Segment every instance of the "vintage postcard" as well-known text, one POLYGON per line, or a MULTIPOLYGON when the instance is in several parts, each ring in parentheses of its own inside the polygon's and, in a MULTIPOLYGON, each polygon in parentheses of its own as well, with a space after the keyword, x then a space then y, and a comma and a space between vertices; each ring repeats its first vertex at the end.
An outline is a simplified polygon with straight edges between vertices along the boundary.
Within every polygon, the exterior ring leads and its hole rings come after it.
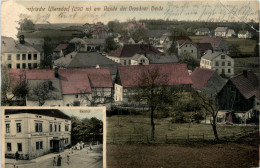
POLYGON ((41 168, 54 167, 58 166, 70 168, 83 167, 106 167, 106 140, 106 109, 103 107, 69 107, 62 108, 39 107, 6 107, 2 109, 2 128, 1 132, 2 140, 2 162, 1 166, 7 168, 33 168, 37 167, 41 168))
MULTIPOLYGON (((15 120, 11 121, 12 117, 11 112, 2 113, 2 129, 12 132, 2 136, 3 146, 2 165, 15 167, 13 163, 25 163, 16 165, 20 167, 35 166, 42 167, 51 166, 51 159, 39 165, 32 160, 45 157, 46 152, 55 152, 53 166, 57 165, 60 151, 62 167, 68 167, 74 164, 79 167, 138 168, 188 168, 192 167, 207 168, 216 167, 231 168, 259 167, 259 118, 260 104, 259 17, 259 2, 255 0, 199 0, 143 1, 34 1, 24 0, 10 1, 6 0, 1 2, 1 105, 6 108, 13 107, 20 109, 40 108, 58 110, 70 117, 69 109, 89 118, 88 114, 76 110, 87 107, 106 108, 106 118, 101 120, 107 123, 107 130, 97 135, 93 140, 88 139, 95 135, 90 132, 83 132, 89 130, 89 119, 80 118, 75 121, 78 126, 77 138, 61 136, 61 134, 35 132, 27 134, 30 138, 47 137, 46 143, 41 139, 32 143, 28 149, 24 144, 28 139, 20 142, 11 140, 23 134, 15 134, 21 127, 20 122, 32 114, 15 114, 15 120), (100 146, 106 153, 106 157, 101 155, 101 149, 95 150, 101 142, 101 134, 105 140, 100 146), (66 162, 68 157, 62 152, 72 152, 72 147, 75 154, 69 157, 69 166, 66 162), (82 146, 84 154, 80 155, 76 154, 82 146), (85 151, 93 146, 93 150, 87 155, 85 151), (14 122, 12 126, 5 122, 14 122), (72 145, 69 151, 66 146, 72 145)), ((46 127, 41 125, 41 118, 32 120, 36 123, 30 129, 39 131, 46 127)), ((60 121, 66 123, 67 119, 63 117, 60 121)), ((32 116, 45 116, 41 113, 32 116)))

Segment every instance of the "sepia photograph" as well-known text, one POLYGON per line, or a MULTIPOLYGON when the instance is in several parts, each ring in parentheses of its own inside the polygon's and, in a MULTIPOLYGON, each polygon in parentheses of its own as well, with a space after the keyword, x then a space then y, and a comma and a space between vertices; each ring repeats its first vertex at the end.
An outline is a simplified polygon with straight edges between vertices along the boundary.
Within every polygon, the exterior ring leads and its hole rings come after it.
POLYGON ((105 108, 83 108, 79 109, 67 108, 58 109, 54 108, 25 108, 17 107, 15 108, 4 108, 2 118, 2 152, 4 150, 2 161, 2 166, 8 168, 37 168, 57 167, 72 168, 81 167, 98 168, 103 167, 103 156, 105 156, 105 150, 103 150, 103 144, 105 144, 105 138, 103 138, 103 131, 105 127, 104 121, 105 117, 105 108))
POLYGON ((2 147, 2 166, 9 168, 62 166, 60 167, 127 168, 216 168, 251 168, 260 166, 259 155, 260 69, 259 48, 259 0, 211 0, 131 1, 46 1, 3 0, 1 4, 1 106, 6 109, 2 114, 2 128, 3 132, 1 140, 5 143, 2 147), (103 108, 106 114, 95 112, 84 111, 85 108, 103 108))

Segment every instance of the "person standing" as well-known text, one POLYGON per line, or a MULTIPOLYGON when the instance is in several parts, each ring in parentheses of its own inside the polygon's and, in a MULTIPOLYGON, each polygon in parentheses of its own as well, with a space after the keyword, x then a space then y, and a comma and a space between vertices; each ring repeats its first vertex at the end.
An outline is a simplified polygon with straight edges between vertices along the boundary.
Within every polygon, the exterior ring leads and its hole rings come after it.
POLYGON ((56 166, 57 165, 56 158, 57 157, 54 157, 53 162, 53 166, 56 166))
POLYGON ((57 166, 61 166, 61 162, 62 158, 60 154, 58 157, 58 159, 57 166))
POLYGON ((67 155, 67 162, 68 166, 70 162, 70 157, 71 156, 67 155))
POLYGON ((18 161, 19 157, 19 155, 18 151, 16 151, 15 156, 16 161, 18 161))

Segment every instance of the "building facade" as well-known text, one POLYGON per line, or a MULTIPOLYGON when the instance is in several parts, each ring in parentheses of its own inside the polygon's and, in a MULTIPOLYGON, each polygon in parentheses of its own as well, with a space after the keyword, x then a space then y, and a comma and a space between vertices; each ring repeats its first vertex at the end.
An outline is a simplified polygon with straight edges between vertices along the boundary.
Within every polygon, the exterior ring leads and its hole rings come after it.
POLYGON ((71 121, 70 117, 58 110, 48 109, 49 110, 29 109, 25 109, 21 110, 15 109, 5 110, 4 126, 5 132, 4 136, 5 140, 5 158, 14 158, 16 152, 18 151, 20 159, 25 159, 30 160, 51 152, 62 152, 66 147, 70 146, 71 142, 71 121))
POLYGON ((230 76, 234 75, 234 59, 227 55, 227 54, 220 52, 216 52, 208 51, 205 55, 201 57, 200 66, 202 68, 204 68, 216 70, 216 71, 219 75, 223 74, 229 77, 230 76))
POLYGON ((21 36, 18 41, 17 41, 12 38, 6 37, 2 37, 2 41, 1 60, 1 64, 2 66, 6 66, 10 69, 28 69, 37 68, 43 58, 44 53, 43 50, 44 40, 42 39, 25 39, 24 36, 21 36))

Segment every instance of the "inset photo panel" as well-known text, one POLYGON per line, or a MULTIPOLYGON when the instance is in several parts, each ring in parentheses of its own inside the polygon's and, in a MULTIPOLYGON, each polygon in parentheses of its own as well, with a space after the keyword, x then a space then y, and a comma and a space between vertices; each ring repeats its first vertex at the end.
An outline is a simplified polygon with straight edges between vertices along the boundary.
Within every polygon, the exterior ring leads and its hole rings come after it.
POLYGON ((61 108, 35 107, 7 107, 2 109, 2 114, 1 155, 1 167, 6 168, 42 168, 57 167, 55 166, 66 168, 81 168, 85 167, 92 168, 101 168, 106 167, 106 107, 78 107, 70 108, 66 107, 61 108))

